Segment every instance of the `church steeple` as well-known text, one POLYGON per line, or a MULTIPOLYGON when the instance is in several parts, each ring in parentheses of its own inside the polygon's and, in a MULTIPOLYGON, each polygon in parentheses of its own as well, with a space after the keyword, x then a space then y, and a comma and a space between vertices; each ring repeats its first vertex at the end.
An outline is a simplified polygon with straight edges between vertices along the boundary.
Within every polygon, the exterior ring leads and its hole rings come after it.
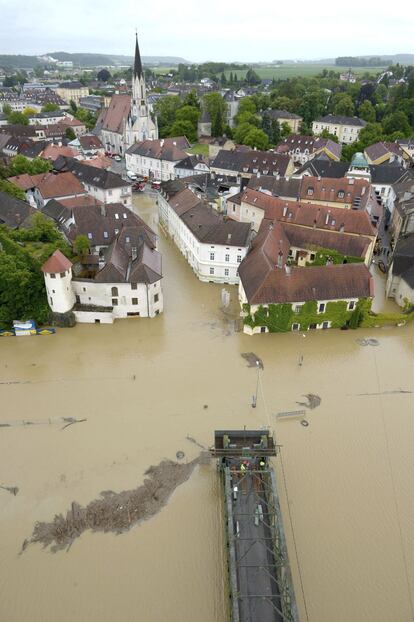
POLYGON ((134 70, 133 74, 135 78, 136 77, 141 78, 142 72, 142 66, 139 47, 137 33, 136 34, 136 42, 135 51, 134 70))

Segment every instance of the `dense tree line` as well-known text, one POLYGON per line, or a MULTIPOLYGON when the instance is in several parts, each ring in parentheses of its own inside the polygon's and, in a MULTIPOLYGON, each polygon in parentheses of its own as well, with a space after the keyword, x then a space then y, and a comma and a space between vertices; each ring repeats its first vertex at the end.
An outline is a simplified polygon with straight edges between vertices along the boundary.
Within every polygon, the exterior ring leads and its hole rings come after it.
POLYGON ((32 217, 31 227, 27 228, 12 230, 4 225, 0 226, 0 328, 9 328, 16 319, 22 320, 33 319, 40 324, 47 323, 49 312, 43 275, 41 271, 41 266, 58 247, 66 256, 71 257, 71 250, 53 223, 40 213, 32 217))

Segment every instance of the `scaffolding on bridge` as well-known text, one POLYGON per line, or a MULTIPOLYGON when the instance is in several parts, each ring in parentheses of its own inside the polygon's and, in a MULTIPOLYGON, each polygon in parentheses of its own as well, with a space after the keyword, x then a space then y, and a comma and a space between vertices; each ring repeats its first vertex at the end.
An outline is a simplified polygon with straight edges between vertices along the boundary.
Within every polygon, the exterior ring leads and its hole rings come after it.
POLYGON ((211 450, 212 455, 217 457, 223 484, 225 506, 226 530, 232 622, 299 622, 298 614, 289 563, 275 476, 268 459, 277 454, 274 440, 268 431, 244 431, 215 431, 215 445, 211 450))

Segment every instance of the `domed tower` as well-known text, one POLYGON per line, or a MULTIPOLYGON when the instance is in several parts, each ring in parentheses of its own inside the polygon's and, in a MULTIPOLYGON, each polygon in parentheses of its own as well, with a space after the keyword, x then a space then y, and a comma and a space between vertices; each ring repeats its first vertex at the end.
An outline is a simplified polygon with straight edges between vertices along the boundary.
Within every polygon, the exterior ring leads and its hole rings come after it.
POLYGON ((346 177, 350 177, 366 179, 371 182, 371 175, 370 168, 368 162, 363 153, 357 151, 352 158, 350 166, 347 173, 346 172, 346 177))
POLYGON ((41 269, 44 274, 45 283, 47 292, 48 303, 51 309, 54 313, 63 314, 69 312, 73 307, 75 303, 75 295, 72 288, 72 262, 66 258, 60 250, 56 250, 43 265, 41 269))

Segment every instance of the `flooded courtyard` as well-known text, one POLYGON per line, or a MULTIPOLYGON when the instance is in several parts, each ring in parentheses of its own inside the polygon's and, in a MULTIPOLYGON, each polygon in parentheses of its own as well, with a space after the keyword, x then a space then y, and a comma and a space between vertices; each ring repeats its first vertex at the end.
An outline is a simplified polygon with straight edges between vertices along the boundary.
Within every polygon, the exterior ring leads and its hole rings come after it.
MULTIPOLYGON (((281 449, 275 465, 301 622, 407 622, 414 619, 414 491, 414 325, 365 331, 336 331, 248 336, 237 331, 237 288, 229 287, 232 302, 226 312, 221 311, 221 286, 200 283, 176 248, 160 234, 159 249, 163 255, 164 283, 164 314, 153 319, 120 320, 113 325, 81 325, 44 338, 4 339, 0 341, 0 486, 19 488, 16 496, 0 487, 0 619, 4 622, 136 622, 227 622, 228 600, 220 489, 215 464, 197 466, 189 479, 179 486, 159 513, 123 534, 84 532, 69 549, 53 553, 34 543, 21 552, 23 542, 31 537, 36 521, 51 521, 75 502, 85 507, 103 491, 121 492, 142 485, 147 468, 184 452, 183 462, 195 459, 201 450, 187 435, 206 447, 212 443, 214 429, 270 426, 281 449), (250 407, 258 374, 241 355, 253 351, 263 362, 256 410, 250 407), (301 425, 300 418, 277 418, 278 413, 303 409, 309 426, 301 425), (312 409, 305 406, 308 395, 319 396, 321 403, 312 409), (87 420, 64 428, 62 418, 69 417, 87 420)), ((156 210, 152 199, 142 196, 135 198, 136 210, 156 229, 156 210)))

